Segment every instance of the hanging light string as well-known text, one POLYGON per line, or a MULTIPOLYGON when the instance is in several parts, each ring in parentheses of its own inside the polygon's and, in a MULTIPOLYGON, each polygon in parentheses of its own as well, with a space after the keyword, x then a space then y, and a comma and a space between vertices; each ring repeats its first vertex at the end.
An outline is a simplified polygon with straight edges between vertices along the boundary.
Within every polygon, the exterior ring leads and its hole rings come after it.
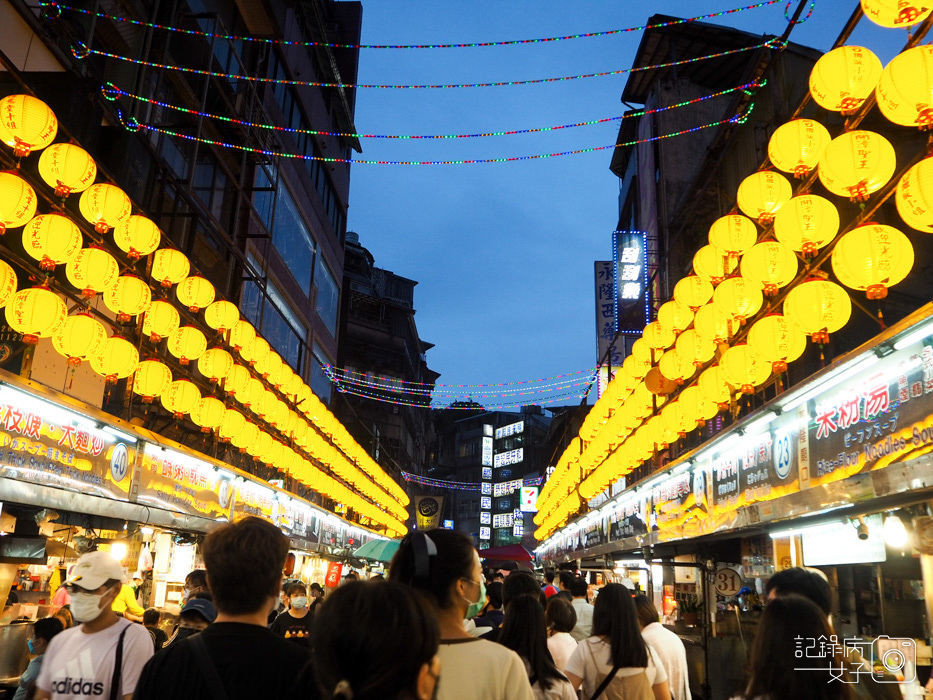
MULTIPOLYGON (((507 157, 476 159, 419 161, 409 160, 352 159, 309 155, 297 153, 282 152, 252 147, 180 133, 176 131, 138 122, 132 117, 123 122, 126 129, 132 132, 141 129, 207 145, 223 147, 268 156, 336 163, 379 165, 426 166, 502 163, 533 160, 583 154, 637 145, 666 139, 729 123, 744 123, 755 104, 751 103, 747 111, 743 114, 662 135, 603 146, 549 153, 507 157)), ((118 113, 122 121, 122 114, 118 109, 118 113)))
POLYGON ((477 392, 433 390, 426 388, 417 388, 409 389, 390 384, 375 384, 355 379, 329 377, 333 383, 377 391, 418 396, 433 397, 434 399, 447 398, 457 399, 462 398, 491 399, 508 398, 512 396, 522 396, 568 389, 589 384, 590 380, 571 382, 558 382, 536 386, 529 388, 506 389, 501 391, 489 390, 477 392))
MULTIPOLYGON (((427 477, 401 471, 401 475, 404 480, 421 485, 452 490, 469 491, 481 491, 482 487, 482 483, 449 481, 427 477)), ((544 477, 531 477, 522 479, 522 485, 527 487, 534 486, 539 486, 543 483, 544 477)))
POLYGON ((288 133, 356 138, 417 140, 478 138, 547 132, 606 123, 663 112, 692 105, 739 91, 755 91, 767 83, 762 79, 693 99, 662 107, 638 110, 618 116, 560 125, 480 133, 430 134, 426 135, 410 134, 374 134, 337 132, 294 128, 272 124, 252 122, 188 108, 133 94, 116 87, 113 83, 107 83, 102 89, 103 96, 111 101, 122 97, 200 117, 208 118, 245 127, 279 131, 288 133))
POLYGON ((262 83, 329 88, 420 89, 452 89, 514 86, 562 82, 599 77, 613 76, 683 65, 752 51, 767 47, 772 48, 781 48, 784 43, 778 38, 772 38, 759 44, 747 46, 693 58, 640 67, 634 67, 611 71, 547 78, 479 83, 441 84, 365 84, 324 82, 271 78, 228 73, 166 64, 128 57, 87 47, 83 42, 76 42, 71 51, 77 60, 81 60, 91 54, 136 65, 191 74, 221 78, 227 80, 239 80, 262 83))
POLYGON ((283 46, 323 46, 332 48, 355 49, 437 49, 493 47, 532 44, 552 43, 571 40, 617 35, 684 24, 696 21, 720 17, 777 4, 783 0, 766 0, 766 1, 722 11, 687 18, 675 19, 663 22, 618 29, 542 38, 481 42, 438 44, 363 44, 289 40, 247 36, 229 35, 148 22, 67 5, 55 2, 40 2, 38 7, 51 9, 58 13, 65 11, 130 24, 137 26, 196 36, 235 42, 243 42, 262 43, 283 46))
MULTIPOLYGON (((442 406, 432 405, 428 397, 421 401, 398 399, 392 399, 380 394, 376 394, 364 390, 347 388, 339 384, 334 384, 337 391, 341 393, 395 405, 434 409, 475 410, 478 406, 469 404, 457 406, 457 402, 442 406)), ((522 406, 531 404, 544 405, 560 402, 568 398, 581 399, 586 391, 573 391, 546 397, 537 397, 534 401, 524 400, 520 402, 506 403, 500 403, 493 405, 482 405, 483 410, 497 410, 518 408, 522 406)))
POLYGON ((335 367, 325 363, 320 363, 323 370, 338 376, 354 376, 374 381, 391 382, 402 385, 424 387, 436 387, 466 389, 481 388, 496 388, 539 383, 569 378, 585 374, 591 376, 597 371, 598 367, 591 367, 572 372, 556 375, 549 377, 500 383, 478 384, 453 384, 418 382, 397 379, 386 376, 378 376, 348 369, 335 367))

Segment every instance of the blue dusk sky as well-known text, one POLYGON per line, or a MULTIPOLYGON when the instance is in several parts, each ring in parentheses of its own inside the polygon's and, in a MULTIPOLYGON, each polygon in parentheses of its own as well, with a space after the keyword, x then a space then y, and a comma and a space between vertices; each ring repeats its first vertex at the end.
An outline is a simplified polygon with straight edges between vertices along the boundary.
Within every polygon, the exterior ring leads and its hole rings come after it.
MULTIPOLYGON (((347 230, 356 231, 378 266, 420 282, 414 291, 420 337, 436 346, 426 355, 443 384, 485 384, 542 378, 593 367, 596 359, 593 261, 610 258, 611 234, 617 221, 619 181, 609 170, 612 150, 512 163, 429 166, 353 165, 347 230)), ((571 2, 516 0, 479 1, 363 0, 363 44, 458 43, 548 37, 644 25, 652 13, 689 17, 742 6, 741 0, 622 2, 611 0, 571 2)), ((627 74, 539 85, 437 90, 358 90, 356 130, 376 134, 474 133, 553 126, 621 115, 627 108, 619 102, 627 74)), ((509 81, 618 70, 631 67, 642 32, 623 35, 504 47, 424 50, 361 50, 359 82, 403 84, 509 81)), ((619 122, 542 133, 441 141, 397 141, 364 139, 361 158, 388 160, 438 160, 510 157, 614 145, 619 122)), ((811 18, 793 30, 790 41, 827 51, 855 7, 855 0, 816 0, 811 18)), ((758 34, 781 35, 786 25, 782 3, 707 20, 758 34)), ((864 18, 848 43, 869 47, 886 64, 908 40, 906 30, 881 29, 864 18)))

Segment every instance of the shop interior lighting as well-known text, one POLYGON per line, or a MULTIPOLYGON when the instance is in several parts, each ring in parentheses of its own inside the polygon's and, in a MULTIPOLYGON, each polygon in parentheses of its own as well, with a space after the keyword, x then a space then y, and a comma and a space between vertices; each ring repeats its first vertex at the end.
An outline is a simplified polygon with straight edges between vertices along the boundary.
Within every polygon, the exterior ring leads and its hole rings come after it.
POLYGON ((137 438, 129 434, 119 430, 109 425, 103 425, 102 430, 122 440, 129 442, 135 443, 137 442, 137 438))
POLYGON ((783 412, 788 412, 803 404, 848 379, 859 374, 878 362, 878 356, 872 353, 850 365, 842 367, 831 373, 822 381, 812 388, 790 400, 781 407, 783 412))
POLYGON ((763 432, 763 428, 773 422, 777 418, 779 414, 772 411, 769 411, 750 423, 743 430, 744 434, 750 436, 755 436, 763 432))
POLYGON ((140 526, 140 532, 145 535, 151 535, 154 533, 154 529, 151 527, 146 526, 142 526, 141 528, 140 526))
POLYGON ((124 560, 127 554, 127 545, 122 542, 116 542, 111 545, 110 554, 116 559, 121 562, 124 560))
POLYGON ((925 338, 933 332, 933 320, 930 320, 899 340, 894 345, 894 349, 899 350, 925 338))
POLYGON ((884 517, 883 531, 886 544, 891 547, 897 549, 903 549, 907 543, 909 536, 905 526, 900 517, 894 514, 889 514, 884 517))

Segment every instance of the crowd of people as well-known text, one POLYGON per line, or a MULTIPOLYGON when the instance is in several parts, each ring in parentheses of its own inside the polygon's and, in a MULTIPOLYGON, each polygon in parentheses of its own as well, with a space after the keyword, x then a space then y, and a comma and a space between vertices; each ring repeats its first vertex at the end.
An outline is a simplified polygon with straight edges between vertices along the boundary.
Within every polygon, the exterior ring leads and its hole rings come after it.
MULTIPOLYGON (((191 573, 185 581, 179 624, 170 637, 160 628, 158 610, 142 610, 137 624, 113 605, 125 595, 121 565, 106 552, 83 554, 68 580, 72 624, 60 615, 38 620, 28 644, 32 658, 14 700, 161 699, 294 697, 331 700, 613 700, 691 700, 686 650, 679 637, 663 626, 652 600, 617 582, 591 592, 585 578, 568 571, 546 572, 543 584, 528 570, 487 577, 469 536, 450 530, 415 531, 404 538, 384 580, 346 581, 326 596, 320 585, 282 580, 289 542, 275 526, 252 516, 218 528, 207 536, 201 549, 205 567, 191 573)), ((751 651, 749 684, 737 700, 834 700, 860 696, 867 684, 826 683, 841 665, 855 668, 860 659, 830 657, 806 673, 795 672, 795 638, 830 636, 829 585, 818 571, 796 568, 776 574, 768 583, 768 601, 751 651)))

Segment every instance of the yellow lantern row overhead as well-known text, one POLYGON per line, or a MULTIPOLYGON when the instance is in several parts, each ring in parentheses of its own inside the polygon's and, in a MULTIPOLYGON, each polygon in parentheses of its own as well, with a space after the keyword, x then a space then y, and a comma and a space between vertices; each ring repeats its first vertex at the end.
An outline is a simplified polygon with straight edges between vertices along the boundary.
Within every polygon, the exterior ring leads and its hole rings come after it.
POLYGON ((694 328, 699 335, 710 341, 721 342, 727 339, 731 334, 731 324, 729 315, 713 302, 700 308, 695 315, 694 328))
POLYGON ((52 335, 52 343, 55 350, 60 354, 67 358, 67 364, 71 366, 77 366, 84 360, 97 354, 102 348, 107 338, 106 330, 101 323, 89 314, 85 313, 79 313, 67 318, 62 324, 52 335))
POLYGON ((747 216, 765 226, 773 221, 775 215, 785 203, 791 199, 793 191, 789 181, 778 173, 771 171, 759 171, 747 177, 740 183, 737 194, 737 204, 740 210, 747 216))
POLYGON ((820 181, 829 192, 838 196, 847 197, 854 201, 865 201, 869 195, 884 186, 893 175, 896 168, 895 150, 888 140, 875 132, 859 130, 844 133, 832 140, 826 148, 819 166, 818 174, 820 181))
POLYGON ((884 70, 876 89, 876 96, 879 109, 886 118, 896 124, 929 129, 933 124, 933 47, 923 45, 911 48, 897 55, 884 70))
POLYGON ((205 321, 209 327, 222 333, 233 328, 240 319, 239 309, 233 303, 223 300, 212 302, 205 310, 205 321))
POLYGON ((131 215, 131 203, 128 196, 118 187, 103 182, 89 186, 82 194, 79 200, 79 209, 83 217, 94 226, 97 232, 103 234, 120 223, 131 215))
POLYGON ((189 276, 179 282, 176 288, 176 294, 180 302, 189 308, 192 313, 197 313, 201 308, 205 308, 213 302, 215 297, 215 288, 211 283, 202 277, 198 276, 189 276))
POLYGON ((708 245, 700 248, 694 256, 693 261, 693 269, 697 276, 713 285, 717 285, 735 269, 738 263, 738 259, 727 255, 723 250, 712 245, 708 245))
POLYGON ((899 181, 896 189, 895 198, 898 212, 903 221, 912 228, 927 233, 933 233, 933 158, 926 158, 908 170, 899 181))
POLYGON ((701 372, 697 385, 704 398, 708 401, 718 405, 720 410, 727 408, 731 400, 731 389, 719 365, 714 365, 701 372))
POLYGON ((119 272, 119 266, 113 256, 100 248, 92 246, 81 250, 74 258, 66 264, 66 277, 71 284, 81 290, 82 296, 90 298, 113 287, 117 280, 119 272))
POLYGON ((13 295, 17 291, 18 281, 15 272, 9 264, 0 259, 0 308, 5 307, 13 295))
POLYGON ((696 275, 689 275, 678 281, 673 290, 673 298, 689 307, 695 313, 698 308, 709 302, 713 294, 713 289, 712 285, 708 280, 696 275))
POLYGON ((114 241, 118 248, 125 252, 131 260, 137 260, 141 257, 153 253, 158 247, 161 242, 161 232, 157 225, 146 217, 139 215, 132 215, 120 221, 114 228, 114 241))
POLYGON ((191 418, 194 423, 200 427, 202 432, 209 432, 220 427, 224 419, 227 410, 222 401, 212 396, 208 396, 203 398, 199 401, 191 412, 191 418))
POLYGON ((134 376, 133 385, 133 391, 142 397, 143 403, 151 403, 156 397, 160 397, 168 388, 172 381, 172 375, 170 369, 163 363, 153 358, 139 363, 134 376))
POLYGON ((8 229, 17 228, 24 225, 34 217, 37 209, 38 200, 34 190, 27 182, 16 174, 11 172, 0 172, 0 235, 4 234, 8 229))
POLYGON ((133 317, 145 312, 150 308, 152 302, 150 288, 148 284, 134 275, 124 275, 119 277, 114 285, 104 292, 104 302, 108 309, 116 314, 118 323, 126 323, 133 317))
POLYGON ((774 371, 778 373, 786 371, 788 362, 794 361, 800 357, 806 348, 806 337, 802 330, 790 322, 782 314, 769 314, 757 321, 751 328, 748 335, 748 345, 766 360, 772 363, 774 371))
POLYGON ((190 262, 184 254, 177 250, 169 248, 162 248, 155 251, 153 255, 151 274, 153 279, 158 281, 163 287, 167 288, 180 282, 188 276, 190 269, 190 262))
POLYGON ((933 12, 933 8, 911 0, 860 0, 861 10, 869 20, 883 27, 890 28, 907 28, 924 20, 933 12))
POLYGON ((155 343, 160 342, 163 338, 168 337, 175 333, 180 328, 180 316, 178 311, 171 303, 161 300, 157 300, 152 302, 144 317, 142 329, 143 333, 149 335, 151 342, 155 343))
POLYGON ((791 199, 775 217, 774 226, 775 237, 794 251, 800 252, 806 257, 813 257, 819 249, 829 243, 838 233, 840 222, 838 210, 830 201, 817 195, 805 194, 791 199))
POLYGON ((242 319, 234 323, 230 331, 229 343, 233 349, 242 353, 243 349, 249 347, 256 338, 256 333, 255 328, 247 321, 242 319))
POLYGON ((714 341, 699 334, 700 333, 694 328, 685 331, 678 336, 675 344, 675 348, 681 356, 691 361, 695 367, 699 367, 711 360, 715 356, 716 346, 714 341))
POLYGON ((744 325, 746 318, 755 314, 761 308, 763 301, 762 293, 759 285, 740 276, 736 276, 725 280, 717 287, 713 297, 713 304, 724 312, 729 317, 744 325))
POLYGON ((198 370, 213 383, 223 380, 232 372, 234 365, 234 360, 230 354, 221 348, 209 348, 198 360, 198 370))
POLYGON ((850 113, 857 109, 876 87, 882 73, 882 64, 876 55, 866 48, 855 46, 842 46, 828 52, 818 59, 811 71, 809 82, 809 91, 815 102, 827 110, 846 113, 850 113))
POLYGON ((163 407, 174 415, 175 419, 181 419, 184 415, 189 413, 196 408, 201 399, 200 391, 191 381, 180 379, 172 382, 163 392, 160 397, 163 407))
POLYGON ((51 337, 52 333, 63 324, 67 316, 67 309, 63 300, 45 285, 20 290, 13 294, 5 308, 7 324, 15 331, 23 334, 23 342, 30 344, 36 344, 40 338, 51 337))
POLYGON ((690 307, 679 301, 674 299, 661 305, 657 314, 657 321, 661 327, 675 334, 679 334, 684 330, 689 327, 693 320, 693 313, 690 307))
POLYGON ((797 276, 798 262, 796 255, 786 244, 776 241, 766 241, 755 245, 746 252, 740 264, 742 277, 760 286, 765 296, 772 296, 777 293, 778 289, 787 285, 797 276))
POLYGON ((97 174, 97 167, 93 158, 83 149, 76 145, 69 143, 58 143, 50 146, 43 151, 38 162, 39 176, 53 189, 56 196, 65 197, 74 192, 82 192, 93 184, 97 174))
POLYGON ((857 228, 843 235, 833 248, 831 260, 833 271, 840 282, 849 288, 863 290, 869 299, 880 299, 887 296, 887 288, 903 280, 912 269, 914 261, 914 253, 911 243, 905 235, 893 227, 872 223, 857 228))
POLYGON ((829 132, 823 125, 813 119, 795 119, 778 127, 769 139, 768 152, 769 160, 778 170, 793 174, 799 178, 804 177, 817 166, 827 145, 831 139, 829 132))
POLYGON ((733 258, 738 258, 756 242, 758 233, 755 223, 749 218, 739 215, 727 215, 716 220, 709 229, 709 244, 723 251, 733 258))
POLYGON ((136 369, 139 362, 139 354, 135 347, 127 340, 119 336, 114 336, 105 340, 100 350, 89 358, 92 369, 98 374, 105 377, 107 383, 114 384, 117 380, 129 377, 136 369))
POLYGON ((43 101, 28 95, 11 95, 0 99, 0 141, 13 148, 14 155, 19 158, 28 156, 31 151, 38 151, 48 146, 53 142, 58 130, 58 120, 50 108, 43 101))
POLYGON ((81 250, 83 238, 79 228, 67 217, 55 213, 35 216, 23 229, 23 245, 26 253, 38 261, 41 269, 52 272, 57 265, 68 263, 75 259, 81 250))
POLYGON ((743 393, 748 394, 754 393, 754 388, 764 383, 771 375, 771 364, 744 342, 728 348, 721 358, 720 365, 722 372, 722 377, 727 383, 740 388, 743 393))
POLYGON ((243 393, 246 392, 251 376, 248 368, 235 362, 230 370, 223 380, 223 387, 225 391, 233 396, 243 404, 243 393))
POLYGON ((177 358, 182 365, 187 365, 190 361, 195 361, 203 355, 207 348, 206 338, 200 330, 193 326, 183 326, 169 336, 167 348, 170 353, 177 358))
POLYGON ((814 342, 823 343, 828 341, 829 334, 840 330, 848 321, 851 315, 851 302, 848 295, 842 287, 830 281, 814 278, 799 284, 790 291, 784 301, 784 315, 794 324, 810 335, 814 342))

